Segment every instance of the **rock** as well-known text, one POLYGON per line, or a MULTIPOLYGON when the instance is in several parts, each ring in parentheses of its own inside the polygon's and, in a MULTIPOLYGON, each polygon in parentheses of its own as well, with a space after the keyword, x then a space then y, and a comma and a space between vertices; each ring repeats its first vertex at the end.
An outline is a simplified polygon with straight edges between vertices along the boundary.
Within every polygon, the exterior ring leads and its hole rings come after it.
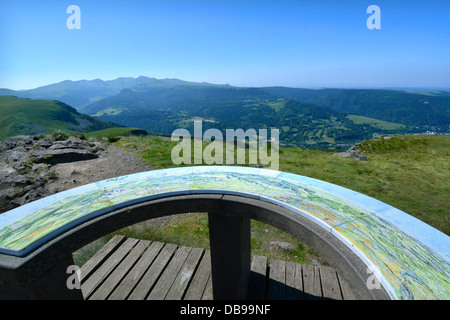
POLYGON ((33 184, 31 185, 29 185, 23 188, 19 194, 22 195, 24 195, 32 191, 33 191, 38 188, 38 186, 33 184))
POLYGON ((270 242, 270 248, 277 248, 285 250, 296 250, 297 248, 294 244, 287 242, 277 241, 274 241, 270 242))
POLYGON ((22 188, 27 186, 28 185, 32 184, 32 180, 27 177, 23 175, 12 175, 5 178, 2 184, 3 187, 5 184, 10 186, 11 187, 17 187, 22 188))
POLYGON ((11 200, 5 205, 1 207, 0 208, 0 212, 5 212, 13 209, 20 206, 21 204, 15 200, 13 200, 15 199, 11 200))
POLYGON ((346 158, 352 158, 361 161, 367 161, 367 158, 363 155, 359 154, 362 152, 360 150, 356 149, 356 146, 359 144, 356 144, 344 152, 336 153, 333 155, 336 156, 346 158))
POLYGON ((9 186, 11 177, 14 173, 14 171, 12 172, 9 171, 11 170, 2 170, 4 171, 0 171, 0 189, 6 188, 9 186))
POLYGON ((23 146, 32 144, 35 139, 33 136, 21 135, 20 136, 16 136, 5 139, 2 144, 2 149, 4 149, 8 150, 13 149, 19 146, 23 146))
POLYGON ((32 201, 39 199, 44 196, 47 193, 44 187, 38 186, 40 187, 34 188, 27 193, 26 193, 24 197, 23 197, 25 201, 29 202, 32 201))
POLYGON ((346 152, 336 153, 334 154, 335 156, 347 158, 351 158, 362 161, 367 161, 367 159, 366 157, 355 152, 347 151, 346 152))
POLYGON ((64 141, 56 141, 50 146, 45 149, 37 149, 32 152, 32 156, 35 157, 37 162, 53 164, 72 162, 86 160, 94 159, 98 157, 97 151, 92 148, 86 141, 79 139, 75 138, 71 138, 64 141))
POLYGON ((316 258, 311 258, 311 264, 315 266, 320 266, 322 265, 319 260, 315 259, 316 258))
POLYGON ((18 136, 9 138, 2 142, 2 145, 0 149, 0 161, 7 163, 25 163, 29 158, 29 152, 33 147, 34 138, 30 136, 18 136))
POLYGON ((42 138, 44 139, 41 139, 37 141, 36 140, 35 146, 41 147, 44 148, 48 148, 52 146, 52 142, 51 140, 47 138, 42 138))
POLYGON ((38 150, 32 153, 38 162, 46 163, 54 165, 54 164, 72 162, 94 159, 98 157, 98 155, 90 150, 81 149, 65 148, 52 148, 52 147, 45 150, 38 150))
POLYGON ((46 193, 46 192, 45 188, 41 186, 42 187, 39 187, 34 191, 36 195, 38 198, 42 197, 42 195, 46 193))
MULTIPOLYGON (((95 144, 76 138, 70 138, 66 140, 58 140, 45 137, 31 136, 23 136, 9 137, 3 141, 0 146, 0 212, 9 210, 25 203, 36 200, 50 194, 44 181, 57 178, 52 170, 52 166, 59 163, 67 163, 98 158, 99 154, 99 145, 95 144)), ((77 175, 78 171, 73 174, 77 175)))
POLYGON ((6 206, 12 199, 9 195, 5 194, 0 194, 0 208, 2 208, 6 206))

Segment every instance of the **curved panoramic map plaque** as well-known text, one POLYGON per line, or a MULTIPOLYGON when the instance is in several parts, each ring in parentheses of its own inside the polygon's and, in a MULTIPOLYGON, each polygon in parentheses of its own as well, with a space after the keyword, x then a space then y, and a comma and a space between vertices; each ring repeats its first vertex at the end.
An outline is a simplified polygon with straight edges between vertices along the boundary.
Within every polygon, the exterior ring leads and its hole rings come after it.
POLYGON ((265 169, 228 166, 199 166, 157 170, 122 176, 90 184, 59 193, 22 206, 0 215, 0 254, 22 257, 64 232, 91 219, 127 206, 144 202, 149 200, 177 195, 212 193, 238 195, 273 203, 286 208, 310 220, 335 236, 356 254, 377 277, 392 299, 450 299, 450 237, 413 217, 382 202, 348 189, 322 181, 289 173, 265 169))

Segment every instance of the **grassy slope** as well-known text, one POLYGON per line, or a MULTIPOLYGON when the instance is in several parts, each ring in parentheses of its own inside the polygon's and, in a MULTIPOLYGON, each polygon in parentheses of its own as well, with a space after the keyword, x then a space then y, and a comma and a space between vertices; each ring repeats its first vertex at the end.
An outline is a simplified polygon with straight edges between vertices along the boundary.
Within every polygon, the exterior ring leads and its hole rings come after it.
MULTIPOLYGON (((450 136, 414 136, 399 136, 389 139, 378 138, 363 142, 359 148, 365 151, 368 161, 358 161, 353 159, 336 157, 333 153, 315 150, 280 148, 280 170, 316 178, 349 188, 380 200, 412 215, 441 231, 450 235, 450 215, 448 211, 450 200, 450 136)), ((209 247, 208 239, 207 216, 203 214, 184 215, 174 222, 161 228, 143 227, 130 227, 119 232, 131 237, 137 237, 176 243, 191 246, 209 247)), ((303 263, 313 263, 312 259, 321 260, 312 250, 281 231, 256 221, 252 221, 252 253, 303 263), (269 248, 270 241, 288 241, 297 245, 297 250, 291 251, 269 248)), ((171 151, 176 142, 172 142, 169 137, 151 136, 140 137, 131 136, 121 138, 116 145, 138 153, 150 164, 158 168, 169 168, 174 166, 171 161, 171 151)))
POLYGON ((447 210, 450 199, 450 136, 398 136, 390 140, 381 139, 373 139, 364 142, 359 148, 365 151, 368 161, 358 161, 347 158, 339 158, 327 153, 316 151, 283 150, 283 153, 280 157, 280 170, 292 172, 334 183, 362 193, 387 203, 425 222, 447 234, 450 234, 450 215, 447 210))
POLYGON ((39 129, 33 126, 45 128, 60 129, 67 129, 68 127, 66 122, 55 119, 57 114, 64 111, 60 105, 50 100, 42 100, 38 101, 26 99, 19 99, 11 96, 7 96, 3 97, 0 97, 0 126, 2 129, 0 133, 0 139, 20 134, 33 134, 33 130, 39 129))

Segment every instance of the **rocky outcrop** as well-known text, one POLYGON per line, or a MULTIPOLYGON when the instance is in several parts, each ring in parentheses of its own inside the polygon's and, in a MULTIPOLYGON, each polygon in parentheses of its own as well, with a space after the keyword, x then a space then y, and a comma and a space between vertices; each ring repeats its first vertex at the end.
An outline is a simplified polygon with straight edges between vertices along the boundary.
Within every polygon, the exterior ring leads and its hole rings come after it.
POLYGON ((40 198, 48 195, 48 191, 46 187, 47 182, 57 178, 56 173, 52 170, 52 166, 56 164, 98 158, 99 142, 90 142, 72 137, 66 140, 53 140, 49 137, 31 136, 16 136, 7 139, 1 143, 0 152, 0 212, 6 211, 23 204, 40 198))

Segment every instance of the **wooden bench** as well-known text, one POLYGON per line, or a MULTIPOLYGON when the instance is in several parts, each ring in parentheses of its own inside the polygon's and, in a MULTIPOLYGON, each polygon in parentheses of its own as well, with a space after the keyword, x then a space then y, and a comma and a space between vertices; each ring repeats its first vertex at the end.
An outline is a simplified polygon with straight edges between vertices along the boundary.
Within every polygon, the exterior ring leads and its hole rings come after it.
POLYGON ((0 215, 0 298, 82 298, 81 294, 69 291, 66 285, 67 266, 73 264, 72 252, 93 241, 116 230, 140 222, 167 215, 207 211, 209 219, 213 293, 215 299, 240 299, 246 296, 250 274, 250 219, 255 219, 276 227, 291 234, 309 246, 326 260, 349 286, 357 299, 450 299, 450 237, 403 212, 386 204, 351 190, 318 180, 289 173, 257 168, 221 166, 198 166, 149 171, 101 181, 62 192, 20 207, 0 215))
MULTIPOLYGON (((180 246, 173 244, 126 238, 122 236, 115 236, 81 267, 81 286, 84 299, 97 300, 213 300, 211 269, 210 250, 180 246)), ((335 300, 354 299, 354 295, 346 286, 333 268, 326 266, 313 266, 273 259, 269 263, 267 257, 259 256, 254 256, 251 266, 251 270, 247 300, 319 300, 326 299, 335 300)))

